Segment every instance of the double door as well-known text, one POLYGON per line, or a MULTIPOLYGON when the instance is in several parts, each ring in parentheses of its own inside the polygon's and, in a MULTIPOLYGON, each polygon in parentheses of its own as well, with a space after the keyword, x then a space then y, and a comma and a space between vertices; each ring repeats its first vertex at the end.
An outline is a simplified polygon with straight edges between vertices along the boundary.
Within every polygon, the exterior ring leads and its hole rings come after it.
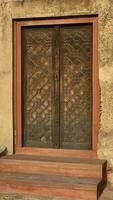
POLYGON ((25 147, 60 148, 73 149, 92 149, 92 24, 73 24, 71 25, 32 26, 22 27, 22 37, 21 35, 22 42, 22 123, 23 121, 22 130, 22 145, 25 147))

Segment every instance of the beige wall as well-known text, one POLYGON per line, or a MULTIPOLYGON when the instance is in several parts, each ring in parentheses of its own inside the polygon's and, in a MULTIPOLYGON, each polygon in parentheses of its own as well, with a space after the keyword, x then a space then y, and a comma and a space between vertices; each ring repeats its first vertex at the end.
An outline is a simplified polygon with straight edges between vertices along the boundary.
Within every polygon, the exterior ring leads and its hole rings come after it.
POLYGON ((109 180, 113 185, 113 0, 0 0, 0 145, 6 145, 10 154, 13 150, 13 117, 12 94, 12 76, 13 72, 12 61, 12 19, 15 18, 33 17, 50 16, 78 15, 89 14, 99 14, 99 69, 100 75, 99 75, 101 91, 101 112, 100 129, 98 149, 98 157, 107 159, 109 162, 109 180))

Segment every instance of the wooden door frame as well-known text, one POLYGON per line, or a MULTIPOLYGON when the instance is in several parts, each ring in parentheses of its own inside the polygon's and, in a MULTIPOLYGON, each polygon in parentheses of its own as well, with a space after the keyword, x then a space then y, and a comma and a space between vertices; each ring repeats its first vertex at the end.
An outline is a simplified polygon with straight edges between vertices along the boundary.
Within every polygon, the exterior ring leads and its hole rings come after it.
POLYGON ((14 39, 14 44, 13 49, 14 54, 13 58, 14 62, 14 111, 14 125, 15 147, 15 152, 18 153, 22 153, 33 152, 37 154, 42 154, 46 152, 47 153, 51 155, 68 155, 88 157, 96 156, 97 152, 98 135, 99 131, 99 109, 100 105, 99 92, 99 79, 98 58, 98 16, 73 16, 69 17, 60 17, 48 18, 26 19, 16 19, 13 21, 14 39), (87 23, 92 23, 93 27, 93 42, 92 63, 92 150, 76 150, 54 149, 49 149, 22 147, 22 104, 21 77, 21 28, 25 26, 36 26, 41 25, 39 26, 47 25, 51 25, 72 24, 84 24, 87 23))

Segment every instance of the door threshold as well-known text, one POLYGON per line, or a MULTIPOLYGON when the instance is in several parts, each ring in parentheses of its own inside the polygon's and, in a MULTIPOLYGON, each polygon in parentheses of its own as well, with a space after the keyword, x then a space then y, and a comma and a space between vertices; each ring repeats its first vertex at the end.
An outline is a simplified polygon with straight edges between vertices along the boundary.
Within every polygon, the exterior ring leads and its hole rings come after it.
POLYGON ((15 153, 18 154, 36 155, 45 156, 45 155, 50 156, 65 157, 71 157, 86 158, 97 158, 97 152, 93 150, 77 150, 63 149, 43 148, 38 148, 22 147, 17 147, 15 153))

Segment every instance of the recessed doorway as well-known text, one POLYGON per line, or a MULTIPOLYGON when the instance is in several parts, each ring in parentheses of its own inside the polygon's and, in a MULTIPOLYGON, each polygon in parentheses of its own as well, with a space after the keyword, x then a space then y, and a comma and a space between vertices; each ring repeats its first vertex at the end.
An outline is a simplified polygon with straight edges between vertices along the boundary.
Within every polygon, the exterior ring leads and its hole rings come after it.
POLYGON ((96 149, 98 133, 99 119, 99 94, 98 77, 97 54, 97 17, 72 17, 64 18, 28 20, 18 20, 14 21, 14 57, 15 81, 14 83, 16 87, 15 104, 16 109, 15 114, 16 146, 21 147, 52 148, 88 150, 91 151, 96 149))

